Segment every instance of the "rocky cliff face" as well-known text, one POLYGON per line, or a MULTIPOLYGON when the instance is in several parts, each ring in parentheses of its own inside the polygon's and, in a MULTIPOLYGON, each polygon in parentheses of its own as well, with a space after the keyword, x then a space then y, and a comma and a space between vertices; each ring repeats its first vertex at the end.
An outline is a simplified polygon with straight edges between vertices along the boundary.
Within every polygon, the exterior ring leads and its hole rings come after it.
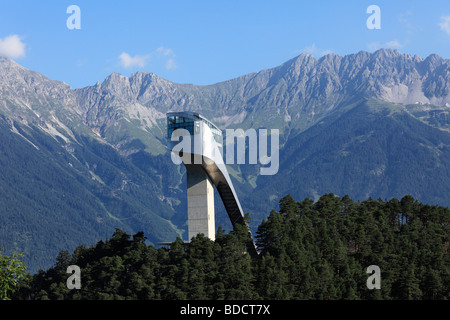
POLYGON ((65 104, 73 106, 75 102, 75 96, 73 91, 70 86, 62 82, 56 81, 49 79, 43 75, 25 68, 8 58, 0 57, 0 91, 2 95, 2 101, 9 99, 13 99, 19 101, 31 102, 32 97, 38 97, 41 99, 36 101, 42 104, 52 105, 52 102, 58 100, 65 104))
POLYGON ((401 53, 396 50, 379 50, 372 54, 363 51, 342 57, 334 54, 326 55, 318 60, 309 54, 305 53, 273 69, 268 69, 227 81, 207 86, 198 86, 173 83, 150 73, 136 73, 128 78, 113 73, 99 86, 87 87, 76 91, 79 100, 89 112, 95 113, 100 97, 109 102, 125 104, 138 104, 164 113, 171 109, 176 110, 201 110, 219 121, 243 112, 248 116, 254 116, 255 111, 265 110, 274 114, 278 114, 286 119, 298 117, 298 113, 316 114, 337 106, 343 101, 355 96, 359 97, 374 98, 390 102, 408 104, 417 102, 444 105, 450 102, 450 61, 435 55, 431 55, 425 59, 401 53), (94 91, 99 95, 97 100, 91 98, 94 91), (109 101, 110 96, 120 101, 109 101))
POLYGON ((2 114, 25 123, 32 122, 40 123, 44 127, 51 127, 63 134, 68 128, 62 128, 62 124, 78 127, 82 124, 106 140, 114 135, 110 131, 119 130, 131 140, 137 134, 129 131, 131 126, 150 140, 155 141, 163 137, 165 113, 170 110, 195 110, 202 113, 222 127, 237 126, 248 127, 275 126, 281 129, 292 128, 303 130, 331 111, 356 99, 363 97, 404 104, 425 103, 443 106, 450 103, 450 62, 434 54, 425 59, 396 51, 381 49, 371 54, 363 51, 342 57, 334 54, 329 54, 319 59, 305 53, 277 67, 250 74, 227 81, 206 86, 174 83, 151 73, 137 72, 128 77, 113 73, 101 83, 73 91, 66 83, 51 80, 40 74, 26 69, 7 58, 0 58, 0 85, 2 114), (117 125, 122 119, 124 124, 117 125))

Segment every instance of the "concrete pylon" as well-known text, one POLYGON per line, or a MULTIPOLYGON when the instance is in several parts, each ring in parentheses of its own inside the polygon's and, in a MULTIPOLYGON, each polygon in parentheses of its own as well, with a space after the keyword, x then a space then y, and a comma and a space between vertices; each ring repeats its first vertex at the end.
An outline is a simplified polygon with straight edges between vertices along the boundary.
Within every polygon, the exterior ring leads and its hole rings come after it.
POLYGON ((201 233, 214 241, 215 239, 215 221, 214 198, 214 187, 205 171, 199 165, 186 165, 187 175, 187 194, 188 216, 188 234, 189 240, 198 234, 201 233))

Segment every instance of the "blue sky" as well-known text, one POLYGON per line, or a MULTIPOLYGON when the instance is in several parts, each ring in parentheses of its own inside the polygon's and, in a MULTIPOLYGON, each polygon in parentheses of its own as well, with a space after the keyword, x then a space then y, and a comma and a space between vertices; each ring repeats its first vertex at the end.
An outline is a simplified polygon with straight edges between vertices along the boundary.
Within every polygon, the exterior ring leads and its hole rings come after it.
POLYGON ((231 0, 174 0, 82 1, 70 0, 12 1, 0 0, 0 55, 8 55, 24 67, 42 73, 52 79, 63 81, 76 88, 92 85, 116 71, 127 76, 136 71, 148 71, 177 83, 211 84, 279 65, 305 51, 312 53, 317 58, 330 52, 342 55, 358 52, 362 50, 372 52, 382 47, 397 49, 404 53, 416 54, 424 58, 433 52, 445 58, 450 58, 450 0, 436 1, 401 1, 361 0, 323 1, 279 0, 275 1, 231 0), (371 14, 365 12, 370 5, 377 5, 380 9, 381 29, 368 29, 366 23, 371 14), (71 14, 66 11, 71 4, 80 7, 80 29, 69 30, 66 23, 71 14))

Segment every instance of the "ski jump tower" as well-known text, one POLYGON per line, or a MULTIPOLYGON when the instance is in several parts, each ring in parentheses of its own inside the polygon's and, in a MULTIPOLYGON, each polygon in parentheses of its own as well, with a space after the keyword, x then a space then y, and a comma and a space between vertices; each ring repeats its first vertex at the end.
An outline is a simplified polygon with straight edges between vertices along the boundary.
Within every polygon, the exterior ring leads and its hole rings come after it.
MULTIPOLYGON (((188 229, 189 240, 197 234, 201 233, 215 241, 214 187, 217 189, 233 226, 240 224, 248 226, 245 221, 243 211, 225 165, 222 154, 223 142, 222 131, 207 119, 195 112, 169 112, 167 116, 167 127, 168 147, 172 153, 172 160, 177 163, 183 162, 186 168, 187 176, 188 229)), ((249 249, 249 254, 257 254, 256 246, 253 242, 249 249)))

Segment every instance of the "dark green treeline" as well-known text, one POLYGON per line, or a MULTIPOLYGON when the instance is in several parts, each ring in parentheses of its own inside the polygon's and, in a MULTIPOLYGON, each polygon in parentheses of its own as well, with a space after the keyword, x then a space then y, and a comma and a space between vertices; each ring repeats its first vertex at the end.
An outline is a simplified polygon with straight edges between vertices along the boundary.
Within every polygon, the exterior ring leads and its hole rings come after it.
POLYGON ((188 245, 178 239, 168 248, 157 248, 145 244, 144 233, 138 233, 132 236, 117 229, 111 239, 98 242, 95 246, 88 248, 80 246, 71 254, 67 251, 60 252, 53 267, 46 271, 41 271, 23 281, 12 299, 260 299, 449 299, 450 277, 449 249, 450 237, 450 209, 422 204, 407 196, 400 200, 394 199, 387 201, 370 199, 362 202, 355 202, 346 196, 342 198, 327 193, 316 202, 308 198, 298 203, 289 195, 281 199, 279 212, 272 210, 267 219, 260 224, 256 237, 261 253, 256 257, 249 256, 245 249, 250 239, 245 228, 237 228, 226 235, 220 227, 215 242, 199 234, 188 245), (66 271, 68 265, 78 265, 81 270, 81 290, 67 290, 66 281, 70 275, 66 271), (381 289, 368 289, 366 284, 369 275, 366 271, 369 265, 378 265, 381 271, 381 289))

